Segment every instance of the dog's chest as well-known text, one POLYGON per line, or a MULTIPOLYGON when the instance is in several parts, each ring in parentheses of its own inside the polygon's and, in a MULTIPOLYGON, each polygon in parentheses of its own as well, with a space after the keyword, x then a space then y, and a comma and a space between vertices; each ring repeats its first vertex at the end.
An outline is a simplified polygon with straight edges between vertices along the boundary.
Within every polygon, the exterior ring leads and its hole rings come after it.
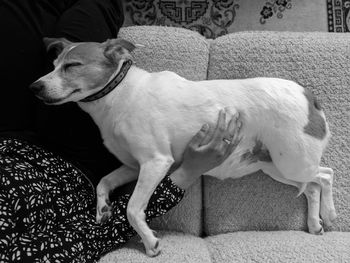
POLYGON ((130 148, 126 141, 126 136, 122 133, 121 128, 123 122, 119 119, 122 117, 118 114, 118 111, 108 105, 100 104, 102 105, 94 105, 89 107, 83 104, 82 108, 90 114, 96 124, 99 128, 103 142, 106 148, 123 163, 130 167, 134 167, 138 164, 135 159, 130 153, 130 148))
POLYGON ((123 163, 131 167, 137 166, 137 163, 134 157, 130 154, 130 150, 128 145, 124 137, 120 132, 118 128, 118 127, 112 125, 112 122, 110 122, 110 125, 104 125, 102 129, 101 127, 102 139, 103 137, 104 144, 109 151, 114 155, 123 163))

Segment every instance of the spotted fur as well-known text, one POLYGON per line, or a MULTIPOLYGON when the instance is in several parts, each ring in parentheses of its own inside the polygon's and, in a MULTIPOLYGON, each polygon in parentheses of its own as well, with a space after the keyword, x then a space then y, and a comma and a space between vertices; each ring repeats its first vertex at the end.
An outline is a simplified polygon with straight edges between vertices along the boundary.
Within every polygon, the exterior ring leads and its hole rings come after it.
POLYGON ((306 126, 304 128, 304 132, 309 135, 321 140, 325 138, 327 132, 326 127, 326 123, 324 118, 322 115, 321 107, 316 98, 312 93, 312 92, 306 89, 305 88, 304 94, 308 102, 308 122, 306 126))

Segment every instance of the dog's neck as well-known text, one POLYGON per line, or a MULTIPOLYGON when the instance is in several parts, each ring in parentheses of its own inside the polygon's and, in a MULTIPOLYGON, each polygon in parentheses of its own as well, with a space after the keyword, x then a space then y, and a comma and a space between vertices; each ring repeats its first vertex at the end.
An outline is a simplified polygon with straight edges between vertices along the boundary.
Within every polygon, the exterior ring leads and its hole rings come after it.
POLYGON ((132 60, 127 60, 122 63, 117 73, 113 74, 112 76, 104 87, 97 92, 81 100, 83 102, 91 102, 99 99, 105 96, 118 86, 121 81, 123 80, 126 75, 132 64, 132 60))
POLYGON ((113 108, 118 104, 128 104, 128 97, 132 91, 133 87, 138 86, 137 84, 140 80, 142 76, 149 74, 148 72, 133 65, 132 65, 123 79, 118 85, 118 86, 104 96, 96 100, 88 102, 80 102, 82 101, 77 102, 80 107, 86 112, 90 114, 97 124, 101 120, 105 119, 105 115, 113 108))

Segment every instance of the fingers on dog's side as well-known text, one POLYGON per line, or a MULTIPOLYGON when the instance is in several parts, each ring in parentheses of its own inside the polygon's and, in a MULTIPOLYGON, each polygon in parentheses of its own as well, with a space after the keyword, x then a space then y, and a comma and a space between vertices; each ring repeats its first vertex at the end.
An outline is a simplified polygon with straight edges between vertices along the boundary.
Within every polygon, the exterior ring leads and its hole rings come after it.
POLYGON ((209 130, 209 126, 208 124, 204 124, 201 128, 191 140, 189 144, 189 145, 192 150, 196 150, 202 143, 205 139, 208 134, 209 130))
POLYGON ((226 130, 226 109, 221 109, 219 112, 219 117, 217 123, 217 130, 223 132, 226 130))
POLYGON ((232 117, 229 122, 228 127, 229 134, 233 137, 237 132, 237 128, 239 131, 241 124, 240 112, 236 112, 232 117))
POLYGON ((231 154, 235 149, 241 141, 243 137, 242 136, 240 133, 242 129, 243 124, 242 123, 241 115, 238 111, 236 114, 234 114, 229 123, 229 127, 228 128, 231 139, 231 142, 227 150, 228 154, 231 154))
POLYGON ((217 123, 212 139, 211 143, 217 146, 217 147, 222 146, 223 141, 224 137, 226 134, 227 127, 226 126, 226 111, 225 109, 221 109, 219 112, 219 115, 217 123))
POLYGON ((239 136, 243 125, 241 115, 238 111, 233 117, 231 120, 232 124, 233 127, 230 129, 230 133, 232 137, 232 140, 235 141, 239 136), (231 132, 232 130, 232 134, 231 132))

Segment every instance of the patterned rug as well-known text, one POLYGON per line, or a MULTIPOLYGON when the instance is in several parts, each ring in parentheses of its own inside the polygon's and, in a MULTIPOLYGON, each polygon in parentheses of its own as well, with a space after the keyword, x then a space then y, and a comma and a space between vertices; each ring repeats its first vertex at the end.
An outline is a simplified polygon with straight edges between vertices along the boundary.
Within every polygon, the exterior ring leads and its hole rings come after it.
POLYGON ((350 1, 346 0, 327 0, 328 18, 328 31, 331 32, 350 32, 350 12, 349 14, 350 6, 350 1))
POLYGON ((349 32, 350 24, 350 0, 242 0, 123 0, 125 11, 125 26, 136 25, 157 25, 182 27, 197 31, 208 38, 216 38, 222 35, 229 33, 241 31, 260 31, 264 30, 273 31, 287 31, 308 32, 312 31, 327 32, 349 32))
POLYGON ((227 29, 234 21, 236 14, 236 10, 240 6, 235 2, 238 0, 217 1, 199 0, 194 1, 184 0, 143 0, 139 1, 127 0, 125 9, 128 16, 129 15, 133 25, 152 25, 179 26, 198 31, 203 35, 209 38, 213 38, 228 33, 227 29))
MULTIPOLYGON (((229 33, 229 29, 235 20, 237 11, 240 7, 240 0, 197 0, 193 1, 189 0, 125 0, 124 3, 128 24, 137 25, 151 25, 178 26, 197 31, 208 38, 214 38, 229 33)), ((266 20, 274 16, 282 19, 284 10, 292 8, 291 0, 271 0, 266 2, 261 7, 259 15, 259 23, 265 24, 266 20)))

